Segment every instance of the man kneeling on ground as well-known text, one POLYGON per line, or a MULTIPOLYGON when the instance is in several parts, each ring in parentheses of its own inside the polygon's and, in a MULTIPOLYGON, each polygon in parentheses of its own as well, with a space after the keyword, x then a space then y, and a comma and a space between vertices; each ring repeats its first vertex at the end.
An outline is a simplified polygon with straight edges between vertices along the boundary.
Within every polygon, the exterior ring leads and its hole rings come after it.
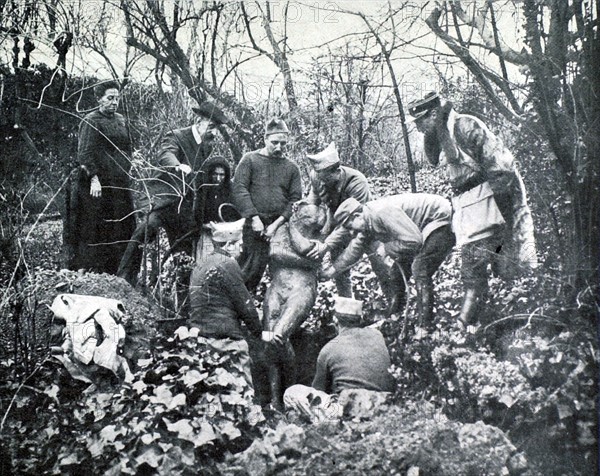
POLYGON ((337 296, 335 307, 335 315, 339 328, 338 336, 325 345, 318 355, 316 373, 310 388, 304 385, 294 385, 288 388, 284 395, 285 408, 295 409, 313 421, 319 421, 341 417, 343 408, 338 402, 338 396, 343 390, 364 389, 379 392, 391 392, 393 388, 393 379, 388 370, 391 364, 389 354, 382 335, 378 330, 370 328, 362 328, 362 301, 337 296))
POLYGON ((254 301, 244 284, 241 270, 236 260, 241 251, 243 220, 231 223, 211 223, 214 251, 201 261, 197 262, 191 274, 190 287, 190 325, 199 328, 199 334, 209 340, 209 345, 220 351, 238 353, 246 381, 252 387, 251 367, 248 344, 245 338, 247 331, 260 342, 262 329, 254 301), (242 327, 241 322, 245 324, 246 331, 242 327))

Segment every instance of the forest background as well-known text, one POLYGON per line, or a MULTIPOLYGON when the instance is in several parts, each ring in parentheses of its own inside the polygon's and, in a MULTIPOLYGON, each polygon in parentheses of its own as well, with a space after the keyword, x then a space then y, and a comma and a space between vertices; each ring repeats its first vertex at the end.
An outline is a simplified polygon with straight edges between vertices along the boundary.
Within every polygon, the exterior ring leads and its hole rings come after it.
MULTIPOLYGON (((96 106, 91 89, 97 81, 115 78, 124 86, 121 111, 130 121, 135 149, 132 177, 137 184, 153 166, 158 143, 165 132, 192 123, 191 106, 206 99, 217 102, 233 120, 232 128, 222 128, 218 150, 237 164, 244 152, 261 146, 263 124, 272 115, 285 117, 293 131, 289 157, 298 163, 306 181, 308 166, 304 156, 336 141, 343 162, 366 173, 377 196, 398 192, 421 191, 451 195, 443 177, 424 160, 421 136, 405 118, 405 104, 434 89, 453 101, 459 111, 481 117, 515 154, 525 181, 535 222, 540 267, 534 274, 505 284, 492 279, 492 297, 484 330, 477 342, 467 342, 452 329, 462 294, 455 253, 435 279, 440 334, 419 340, 407 338, 404 324, 386 321, 384 328, 393 356, 399 399, 425 399, 460 421, 484 421, 502 428, 542 474, 584 474, 597 463, 597 345, 599 237, 599 80, 598 2, 589 0, 458 1, 436 2, 250 2, 126 0, 24 1, 0 1, 0 217, 0 272, 3 339, 0 368, 6 377, 2 392, 0 441, 8 442, 1 456, 12 465, 29 470, 45 465, 58 471, 76 464, 98 464, 99 456, 77 442, 86 419, 66 423, 71 440, 58 432, 66 397, 57 394, 55 371, 44 371, 52 338, 44 305, 63 285, 60 217, 67 178, 76 163, 77 130, 81 117, 96 106), (54 414, 23 420, 26 408, 43 406, 52 401, 54 414), (19 458, 19 448, 41 448, 31 458, 19 458), (52 431, 32 434, 28 430, 44 424, 52 431)), ((157 317, 167 317, 176 305, 172 301, 173 263, 148 276, 146 293, 159 305, 157 317)), ((365 299, 370 319, 379 320, 382 296, 368 267, 361 265, 352 276, 358 295, 365 299)), ((330 317, 332 287, 323 286, 310 323, 317 328, 330 317)), ((129 434, 125 454, 132 462, 140 449, 129 434)), ((101 461, 105 467, 115 466, 119 445, 101 461)), ((104 446, 126 438, 113 436, 104 446)))

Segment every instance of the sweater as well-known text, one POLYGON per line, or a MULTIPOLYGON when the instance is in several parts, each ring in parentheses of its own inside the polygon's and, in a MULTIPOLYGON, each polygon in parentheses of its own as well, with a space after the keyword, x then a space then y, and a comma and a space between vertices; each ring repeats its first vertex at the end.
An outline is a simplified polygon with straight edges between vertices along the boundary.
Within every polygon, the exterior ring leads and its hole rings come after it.
POLYGON ((276 218, 281 215, 288 220, 292 213, 292 204, 302 198, 302 189, 299 169, 296 164, 285 158, 274 158, 265 156, 258 151, 253 151, 244 155, 238 165, 234 175, 233 196, 235 206, 244 218, 250 218, 257 215, 263 218, 276 218))
POLYGON ((392 377, 388 370, 391 364, 389 354, 382 334, 377 330, 369 328, 343 328, 339 335, 324 346, 318 356, 316 373, 311 386, 324 392, 337 394, 346 389, 365 389, 375 391, 392 391, 394 386, 392 377))

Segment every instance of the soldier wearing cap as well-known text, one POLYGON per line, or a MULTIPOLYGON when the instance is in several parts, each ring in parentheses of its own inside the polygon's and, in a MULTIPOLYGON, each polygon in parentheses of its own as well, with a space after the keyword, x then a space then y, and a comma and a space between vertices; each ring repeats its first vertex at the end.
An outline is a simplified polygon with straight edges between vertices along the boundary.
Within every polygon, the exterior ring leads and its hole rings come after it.
POLYGON ((334 261, 330 267, 322 271, 322 277, 330 278, 349 268, 358 261, 364 252, 377 253, 386 256, 390 263, 389 277, 391 285, 397 290, 390 306, 389 312, 396 314, 402 312, 406 302, 406 286, 411 274, 414 275, 417 289, 417 302, 421 323, 427 326, 433 322, 433 292, 432 277, 455 244, 455 239, 450 226, 452 210, 450 202, 441 196, 422 193, 407 193, 386 197, 363 204, 352 198, 348 199, 341 204, 335 214, 336 223, 357 233, 344 252, 334 261))
POLYGON ((234 203, 240 213, 246 220, 243 233, 244 247, 240 262, 247 287, 253 292, 261 279, 268 262, 269 242, 277 230, 292 215, 292 204, 302 198, 300 171, 296 164, 284 156, 289 137, 289 131, 284 121, 280 119, 272 119, 265 125, 264 148, 244 154, 237 167, 234 177, 233 195, 234 203))
MULTIPOLYGON (((359 171, 341 164, 338 152, 335 143, 331 142, 323 151, 313 155, 307 155, 312 167, 310 174, 310 190, 306 201, 317 205, 326 204, 332 216, 341 203, 348 198, 353 198, 362 203, 366 203, 371 200, 371 195, 366 177, 359 171)), ((334 229, 325 231, 328 235, 324 242, 315 242, 315 247, 306 255, 313 259, 320 259, 329 251, 333 259, 337 258, 351 240, 351 233, 343 227, 339 226, 334 229)), ((349 269, 347 271, 339 274, 335 279, 338 295, 346 297, 352 297, 352 292, 349 269)), ((373 269, 379 278, 384 292, 389 292, 387 281, 383 279, 386 275, 385 266, 379 257, 374 255, 369 257, 373 269)))
POLYGON ((391 364, 390 357, 383 336, 378 330, 362 326, 362 301, 338 296, 335 301, 335 317, 338 327, 338 336, 326 344, 318 355, 316 372, 311 387, 296 385, 289 387, 284 394, 284 403, 286 407, 295 409, 315 421, 340 417, 342 408, 336 404, 338 395, 346 390, 363 389, 379 392, 392 392, 394 384, 393 379, 388 370, 391 364))
POLYGON ((240 359, 248 384, 252 385, 248 344, 246 340, 250 336, 255 338, 253 342, 260 342, 262 328, 253 299, 244 284, 241 270, 236 260, 241 254, 243 219, 229 223, 210 222, 214 251, 200 261, 197 261, 191 274, 189 291, 190 311, 188 320, 190 325, 199 329, 199 335, 207 338, 211 346, 221 351, 236 352, 240 359))
POLYGON ((409 105, 409 113, 413 116, 417 129, 424 134, 426 156, 432 164, 444 167, 448 179, 455 192, 452 202, 454 212, 452 224, 458 243, 462 248, 462 276, 465 292, 459 320, 467 325, 476 324, 478 311, 487 293, 487 266, 491 263, 494 270, 506 276, 511 262, 518 264, 524 269, 537 267, 537 262, 532 218, 527 202, 525 188, 512 154, 478 117, 457 113, 450 104, 433 92, 409 105))
POLYGON ((144 219, 136 229, 123 256, 117 273, 132 284, 136 282, 143 253, 140 245, 154 239, 160 227, 165 229, 171 246, 176 246, 175 251, 183 251, 191 256, 193 251, 194 237, 191 232, 197 227, 194 218, 198 211, 194 209, 199 185, 208 178, 202 177, 201 169, 212 152, 217 125, 227 125, 228 119, 216 105, 205 101, 198 107, 192 109, 197 116, 194 125, 170 131, 163 138, 158 156, 158 165, 150 177, 145 180, 147 192, 143 201, 142 208, 146 208, 147 212, 144 219))

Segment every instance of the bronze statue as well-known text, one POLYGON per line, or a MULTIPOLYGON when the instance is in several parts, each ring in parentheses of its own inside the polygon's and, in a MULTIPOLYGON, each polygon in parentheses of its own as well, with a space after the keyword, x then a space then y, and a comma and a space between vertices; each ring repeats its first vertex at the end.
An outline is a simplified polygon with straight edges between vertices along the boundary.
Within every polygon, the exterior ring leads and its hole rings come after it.
POLYGON ((267 341, 265 348, 265 362, 268 367, 269 392, 272 406, 276 408, 282 408, 283 390, 293 383, 295 371, 295 354, 289 339, 309 315, 317 297, 317 273, 320 266, 320 260, 314 260, 306 257, 306 253, 315 246, 315 242, 324 237, 322 232, 329 228, 327 209, 323 206, 317 206, 302 200, 294 204, 294 211, 288 223, 280 227, 270 242, 269 263, 272 279, 271 283, 266 293, 263 305, 263 340, 267 341))

